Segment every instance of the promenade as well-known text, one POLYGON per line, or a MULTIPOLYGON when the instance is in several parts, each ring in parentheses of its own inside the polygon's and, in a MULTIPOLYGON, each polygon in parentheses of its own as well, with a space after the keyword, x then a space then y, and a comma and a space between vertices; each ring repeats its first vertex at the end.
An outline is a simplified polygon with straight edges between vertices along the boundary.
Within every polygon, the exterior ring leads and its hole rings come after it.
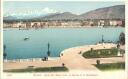
POLYGON ((26 68, 30 66, 37 67, 49 67, 62 66, 62 63, 66 64, 64 65, 70 70, 68 71, 77 70, 92 70, 100 72, 99 69, 98 69, 93 65, 96 64, 96 60, 98 59, 102 62, 100 63, 110 63, 123 62, 125 61, 125 57, 121 58, 123 57, 118 57, 102 58, 97 58, 87 59, 82 56, 82 52, 83 53, 91 49, 92 47, 94 50, 101 49, 107 49, 111 48, 116 47, 116 44, 108 43, 104 43, 104 44, 88 45, 75 47, 67 49, 66 49, 63 51, 61 53, 62 57, 61 55, 60 57, 56 59, 53 59, 46 61, 37 60, 33 61, 19 61, 21 62, 17 61, 14 62, 10 61, 4 62, 4 70, 13 69, 21 69, 26 68))

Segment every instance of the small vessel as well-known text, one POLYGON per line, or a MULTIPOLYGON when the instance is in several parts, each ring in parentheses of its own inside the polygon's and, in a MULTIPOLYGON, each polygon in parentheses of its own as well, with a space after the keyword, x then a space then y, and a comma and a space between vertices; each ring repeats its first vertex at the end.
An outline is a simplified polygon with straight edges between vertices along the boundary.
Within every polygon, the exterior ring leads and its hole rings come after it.
POLYGON ((29 40, 29 37, 25 37, 24 40, 25 41, 29 40))

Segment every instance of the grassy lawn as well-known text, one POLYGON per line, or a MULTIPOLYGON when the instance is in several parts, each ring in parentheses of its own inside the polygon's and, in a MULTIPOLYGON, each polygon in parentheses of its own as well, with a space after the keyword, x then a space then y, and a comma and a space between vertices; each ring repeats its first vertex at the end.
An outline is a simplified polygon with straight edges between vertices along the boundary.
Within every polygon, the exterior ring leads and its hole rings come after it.
POLYGON ((104 71, 107 70, 116 70, 125 69, 125 63, 123 62, 119 62, 121 63, 114 63, 104 64, 94 65, 99 69, 104 71))
POLYGON ((83 53, 83 57, 88 58, 99 58, 112 57, 117 56, 118 50, 117 48, 113 48, 111 49, 105 49, 93 50, 93 49, 89 51, 83 53))
POLYGON ((19 69, 15 69, 9 70, 5 70, 5 72, 55 72, 68 71, 68 68, 64 67, 41 67, 39 68, 33 68, 19 69))

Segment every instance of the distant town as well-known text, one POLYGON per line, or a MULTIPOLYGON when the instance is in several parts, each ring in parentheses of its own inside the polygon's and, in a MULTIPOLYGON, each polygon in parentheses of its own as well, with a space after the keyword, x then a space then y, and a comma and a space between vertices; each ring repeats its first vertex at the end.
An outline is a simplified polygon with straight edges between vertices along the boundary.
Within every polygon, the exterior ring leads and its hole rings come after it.
POLYGON ((80 20, 82 21, 75 20, 77 21, 71 20, 56 21, 55 20, 47 21, 38 21, 40 22, 34 21, 18 21, 8 22, 4 22, 4 28, 48 28, 61 27, 65 28, 72 27, 124 27, 125 25, 125 20, 119 19, 110 20, 108 19, 109 20, 104 19, 106 20, 102 19, 98 20, 99 19, 96 19, 92 20, 80 20))

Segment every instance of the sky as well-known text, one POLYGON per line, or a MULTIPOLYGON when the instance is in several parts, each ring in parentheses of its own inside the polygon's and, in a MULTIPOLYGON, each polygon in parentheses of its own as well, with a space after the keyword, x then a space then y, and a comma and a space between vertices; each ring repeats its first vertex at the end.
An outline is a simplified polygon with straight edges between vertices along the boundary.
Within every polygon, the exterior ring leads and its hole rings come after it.
POLYGON ((60 12, 58 13, 67 12, 72 12, 74 14, 78 14, 78 15, 92 10, 100 8, 112 6, 117 5, 124 5, 124 3, 122 2, 89 2, 85 1, 87 2, 84 1, 83 3, 82 1, 80 2, 75 1, 77 2, 70 1, 66 2, 67 1, 52 1, 54 2, 50 1, 5 1, 3 5, 5 6, 3 8, 4 12, 4 16, 21 16, 25 15, 23 16, 33 15, 31 16, 36 15, 45 15, 51 13, 56 13, 60 12))

